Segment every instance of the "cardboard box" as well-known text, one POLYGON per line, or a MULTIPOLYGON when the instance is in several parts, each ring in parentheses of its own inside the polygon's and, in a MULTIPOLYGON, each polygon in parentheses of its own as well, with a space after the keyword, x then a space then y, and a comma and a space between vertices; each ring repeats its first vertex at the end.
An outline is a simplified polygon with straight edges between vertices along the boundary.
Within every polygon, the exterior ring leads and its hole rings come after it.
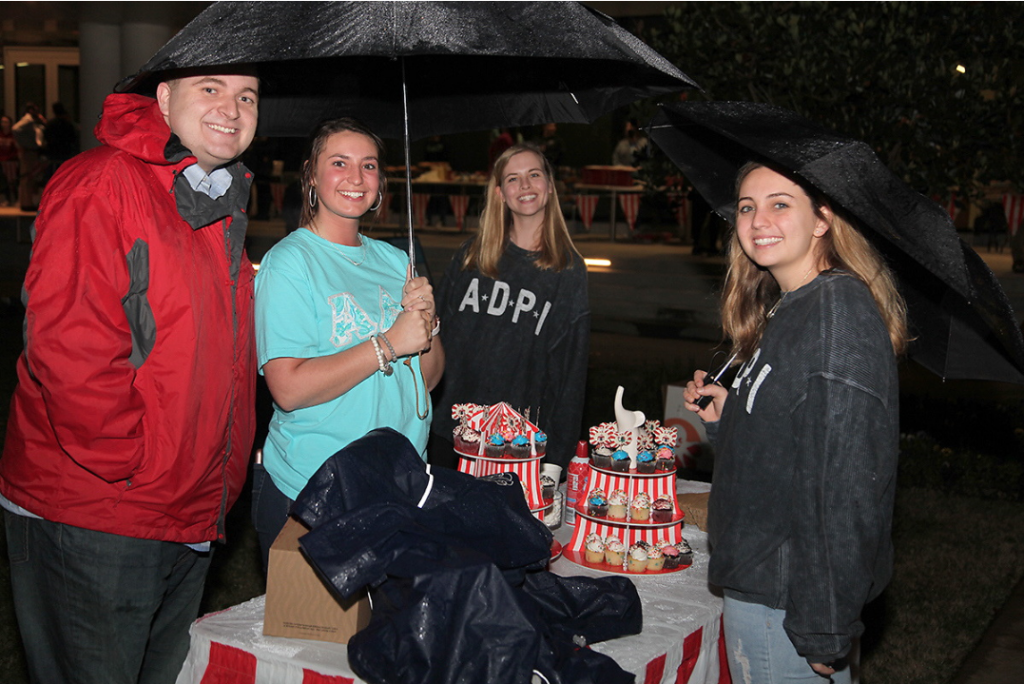
POLYGON ((663 423, 665 426, 678 428, 678 442, 675 449, 677 464, 680 468, 705 472, 711 472, 713 468, 713 452, 707 441, 706 433, 702 422, 698 416, 684 407, 683 392, 686 382, 672 383, 665 386, 664 401, 665 410, 663 423))
POLYGON ((684 522, 695 525, 701 530, 707 532, 707 510, 709 493, 688 493, 677 495, 677 501, 680 509, 684 514, 684 522))
POLYGON ((370 619, 370 606, 368 597, 364 594, 342 603, 321 579, 300 550, 298 539, 309 531, 296 519, 290 518, 270 549, 263 635, 278 636, 326 641, 347 644, 351 637, 368 624, 370 619))

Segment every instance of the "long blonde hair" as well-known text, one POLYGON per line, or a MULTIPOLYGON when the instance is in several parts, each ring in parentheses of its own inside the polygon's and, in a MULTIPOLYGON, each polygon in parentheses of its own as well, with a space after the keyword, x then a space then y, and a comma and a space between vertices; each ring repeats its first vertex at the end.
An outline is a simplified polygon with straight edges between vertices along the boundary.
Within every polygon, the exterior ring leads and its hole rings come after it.
POLYGON ((462 266, 463 270, 479 270, 482 274, 494 279, 499 278, 499 262, 509 243, 512 224, 511 211, 506 204, 498 199, 498 191, 504 171, 512 157, 522 152, 533 152, 542 162, 543 172, 551 190, 546 206, 541 233, 541 246, 535 264, 539 269, 560 271, 572 265, 572 255, 578 253, 569 234, 560 206, 552 167, 539 149, 529 144, 516 144, 504 151, 495 162, 486 188, 485 205, 481 214, 479 233, 467 249, 462 266))
MULTIPOLYGON (((906 305, 898 291, 892 273, 878 252, 850 220, 834 209, 820 192, 792 174, 759 162, 750 162, 740 169, 736 182, 736 196, 743 181, 752 170, 764 167, 782 175, 798 185, 809 197, 815 215, 830 225, 816 246, 827 268, 843 270, 863 282, 869 289, 887 329, 895 356, 903 355, 909 341, 906 318, 906 305)), ((767 321, 767 312, 781 297, 780 287, 767 269, 759 268, 742 250, 734 224, 730 238, 727 273, 722 297, 721 314, 724 336, 732 341, 732 349, 741 361, 751 358, 760 343, 767 321)))

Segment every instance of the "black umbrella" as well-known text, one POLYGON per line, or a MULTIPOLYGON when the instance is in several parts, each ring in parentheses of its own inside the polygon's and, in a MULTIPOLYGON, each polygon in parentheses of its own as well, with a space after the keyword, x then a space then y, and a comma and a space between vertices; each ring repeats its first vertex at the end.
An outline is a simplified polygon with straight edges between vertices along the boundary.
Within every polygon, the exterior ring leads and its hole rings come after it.
MULTIPOLYGON (((384 137, 405 137, 408 167, 408 141, 430 135, 552 122, 588 123, 612 109, 640 99, 696 86, 685 74, 609 18, 576 2, 215 2, 172 39, 122 88, 134 92, 152 92, 162 73, 173 69, 257 63, 264 86, 261 96, 259 134, 281 136, 304 136, 321 119, 346 115, 359 118, 384 137)), ((412 209, 407 211, 412 250, 412 209)))
POLYGON ((790 111, 770 105, 739 102, 706 102, 664 105, 649 126, 651 138, 671 158, 720 215, 732 222, 735 210, 735 181, 739 168, 749 161, 768 162, 797 174, 824 193, 840 209, 851 215, 895 271, 909 310, 911 332, 916 338, 910 347, 910 356, 944 379, 980 379, 1024 383, 1024 342, 1008 299, 992 273, 976 252, 960 239, 946 211, 902 182, 884 166, 868 145, 826 129, 790 111))

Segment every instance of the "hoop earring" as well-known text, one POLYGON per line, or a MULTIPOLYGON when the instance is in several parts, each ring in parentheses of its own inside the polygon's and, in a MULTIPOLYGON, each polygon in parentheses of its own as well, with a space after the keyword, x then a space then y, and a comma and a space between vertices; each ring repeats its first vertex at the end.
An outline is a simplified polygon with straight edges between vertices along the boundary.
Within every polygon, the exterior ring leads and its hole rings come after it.
POLYGON ((308 202, 311 209, 315 208, 317 201, 317 197, 316 192, 314 186, 310 185, 308 195, 308 202))
POLYGON ((370 207, 368 211, 373 212, 380 208, 382 204, 383 200, 382 191, 378 190, 378 200, 376 204, 370 207))

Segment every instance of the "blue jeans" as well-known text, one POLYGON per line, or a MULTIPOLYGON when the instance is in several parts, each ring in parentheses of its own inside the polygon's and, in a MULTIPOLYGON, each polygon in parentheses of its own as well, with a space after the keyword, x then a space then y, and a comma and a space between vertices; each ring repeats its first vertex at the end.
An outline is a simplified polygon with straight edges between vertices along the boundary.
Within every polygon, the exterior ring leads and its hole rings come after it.
POLYGON ((124 537, 21 516, 4 511, 16 615, 26 652, 31 680, 34 684, 173 684, 189 651, 189 627, 197 616, 212 552, 198 553, 179 543, 124 537))
POLYGON ((293 501, 278 489, 262 464, 253 464, 253 484, 251 506, 251 518, 258 537, 262 557, 264 578, 267 574, 270 548, 287 521, 293 501))
POLYGON ((724 633, 730 670, 734 684, 826 684, 831 681, 835 684, 849 684, 851 680, 849 665, 833 674, 830 678, 817 674, 803 657, 798 654, 783 627, 786 611, 733 599, 727 596, 724 601, 724 633))

